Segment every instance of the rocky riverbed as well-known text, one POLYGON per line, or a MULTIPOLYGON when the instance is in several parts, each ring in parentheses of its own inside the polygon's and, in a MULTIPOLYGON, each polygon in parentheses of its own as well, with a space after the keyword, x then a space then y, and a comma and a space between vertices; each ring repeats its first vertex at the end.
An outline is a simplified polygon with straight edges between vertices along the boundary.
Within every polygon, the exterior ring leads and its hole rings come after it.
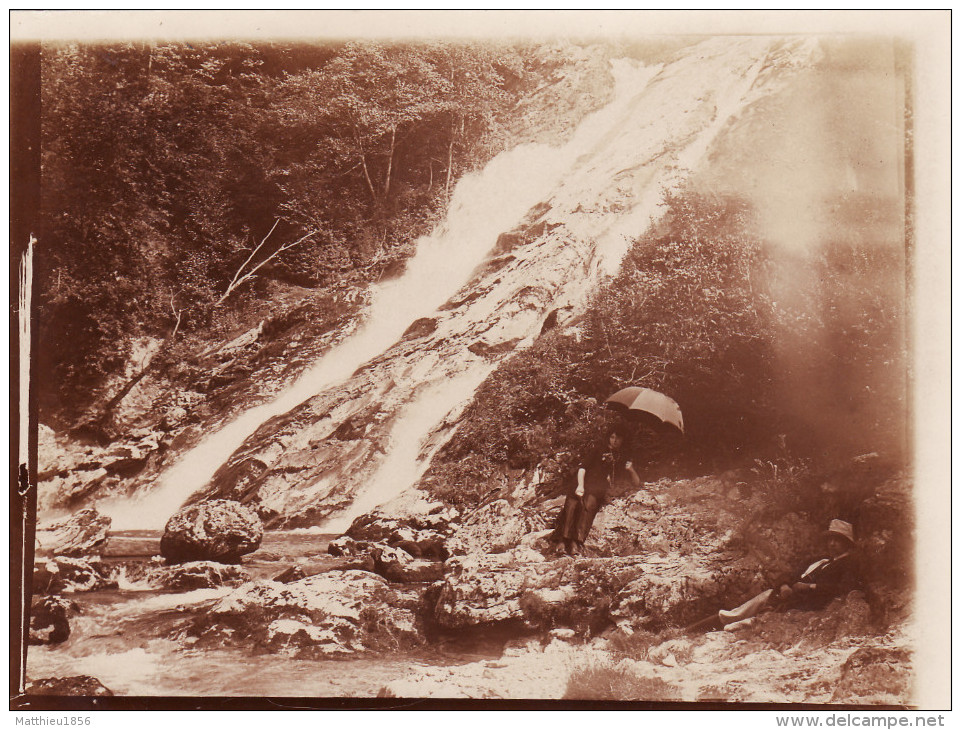
MULTIPOLYGON (((530 484, 467 515, 412 495, 381 511, 362 516, 340 537, 307 530, 266 533, 258 546, 233 565, 201 560, 172 563, 160 556, 160 533, 102 534, 103 523, 88 512, 40 534, 33 640, 27 668, 39 691, 56 679, 94 677, 114 694, 256 694, 471 698, 584 698, 658 701, 769 702, 908 705, 911 697, 911 644, 905 632, 908 593, 882 580, 834 601, 825 611, 765 614, 737 632, 684 633, 682 627, 722 606, 732 605, 789 571, 819 530, 817 516, 793 511, 757 521, 758 511, 768 500, 748 474, 732 473, 687 480, 663 480, 613 500, 601 513, 584 557, 559 556, 543 525, 560 507, 530 484), (90 554, 83 555, 78 525, 87 525, 90 554), (75 557, 55 554, 68 538, 75 557), (237 662, 260 670, 247 676, 236 669, 237 662)), ((872 487, 879 494, 890 494, 904 478, 894 473, 872 487)), ((884 537, 879 533, 862 536, 865 546, 884 537)))

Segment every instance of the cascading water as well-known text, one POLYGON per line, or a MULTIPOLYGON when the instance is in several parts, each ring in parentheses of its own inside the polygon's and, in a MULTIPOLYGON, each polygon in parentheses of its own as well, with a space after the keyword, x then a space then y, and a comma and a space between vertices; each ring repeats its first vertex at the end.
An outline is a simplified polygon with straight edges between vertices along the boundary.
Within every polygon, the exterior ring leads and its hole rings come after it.
MULTIPOLYGON (((497 156, 479 173, 467 175, 457 183, 446 222, 438 230, 420 240, 403 276, 374 288, 365 322, 359 331, 332 349, 295 382, 271 401, 250 409, 187 453, 161 476, 159 484, 143 498, 105 501, 96 506, 112 518, 113 529, 158 529, 194 493, 205 486, 220 466, 267 420, 289 411, 313 396, 340 383, 361 366, 393 345, 413 321, 433 312, 464 285, 495 244, 499 234, 514 227, 532 206, 547 199, 560 180, 622 120, 629 104, 659 71, 626 60, 613 63, 616 84, 613 102, 585 119, 567 144, 555 149, 544 145, 524 145, 497 156)), ((440 420, 447 413, 437 404, 428 409, 440 420)), ((444 401, 448 411, 457 403, 455 399, 444 401)))
POLYGON ((457 405, 470 399, 475 390, 491 371, 492 365, 471 369, 466 373, 429 388, 403 410, 391 430, 389 451, 369 483, 348 508, 323 524, 323 532, 334 533, 345 531, 354 519, 391 500, 417 481, 426 469, 439 444, 427 454, 422 453, 424 437, 435 429, 457 405))

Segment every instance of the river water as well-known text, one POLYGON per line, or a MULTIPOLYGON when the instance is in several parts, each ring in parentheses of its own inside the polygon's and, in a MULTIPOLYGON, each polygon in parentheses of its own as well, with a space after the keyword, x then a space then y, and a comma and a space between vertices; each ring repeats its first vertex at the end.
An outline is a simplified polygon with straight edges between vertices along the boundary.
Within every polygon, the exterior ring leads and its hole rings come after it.
MULTIPOLYGON (((60 645, 28 647, 27 681, 51 677, 94 676, 117 695, 143 696, 374 697, 388 682, 408 676, 419 668, 456 665, 500 656, 502 646, 469 647, 434 646, 412 654, 369 654, 337 659, 300 659, 281 654, 257 654, 242 648, 191 650, 170 637, 179 627, 233 589, 228 587, 178 592, 159 590, 121 579, 119 589, 65 595, 77 604, 81 613, 72 617, 70 638, 60 645)), ((266 532, 261 548, 244 559, 243 567, 256 579, 269 579, 294 564, 316 564, 331 560, 325 549, 334 535, 297 531, 266 532)), ((149 559, 158 551, 160 531, 125 531, 111 536, 111 548, 103 560, 119 564, 149 559)))

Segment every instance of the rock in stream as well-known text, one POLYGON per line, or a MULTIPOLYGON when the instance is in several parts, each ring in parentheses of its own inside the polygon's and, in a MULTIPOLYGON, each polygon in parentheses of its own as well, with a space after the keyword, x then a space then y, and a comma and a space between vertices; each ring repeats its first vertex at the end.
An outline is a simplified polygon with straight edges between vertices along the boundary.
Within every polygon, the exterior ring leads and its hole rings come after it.
POLYGON ((175 563, 194 561, 214 561, 224 563, 238 563, 243 555, 253 552, 258 548, 263 538, 263 525, 256 513, 238 502, 227 500, 212 500, 186 507, 174 514, 167 523, 160 545, 161 553, 168 561, 175 563))

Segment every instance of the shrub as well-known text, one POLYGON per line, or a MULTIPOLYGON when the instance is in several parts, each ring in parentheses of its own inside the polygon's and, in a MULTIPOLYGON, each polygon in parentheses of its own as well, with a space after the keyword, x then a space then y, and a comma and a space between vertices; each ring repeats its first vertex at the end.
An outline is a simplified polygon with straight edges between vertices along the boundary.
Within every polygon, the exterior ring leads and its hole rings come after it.
MULTIPOLYGON (((633 245, 618 276, 601 289, 573 329, 548 331, 530 348, 505 361, 479 389, 458 430, 427 473, 434 488, 443 483, 445 472, 461 461, 456 475, 461 484, 484 482, 491 464, 520 469, 547 464, 544 492, 556 493, 591 443, 596 443, 613 416, 602 404, 611 393, 627 385, 643 385, 668 394, 678 402, 685 416, 686 434, 654 421, 638 423, 632 458, 647 479, 753 465, 758 460, 777 464, 791 455, 790 473, 768 480, 789 491, 804 479, 807 459, 837 464, 867 450, 903 455, 904 431, 903 270, 890 250, 863 242, 826 240, 802 259, 786 259, 759 236, 753 208, 744 200, 710 196, 689 190, 666 197, 667 215, 633 245)), ((472 486, 465 493, 482 491, 482 486, 472 486)))
POLYGON ((585 667, 575 668, 571 673, 563 699, 582 700, 660 701, 677 701, 682 699, 679 689, 656 677, 641 677, 625 665, 597 662, 585 667))
POLYGON ((533 591, 527 590, 519 596, 518 603, 523 614, 525 623, 533 629, 546 630, 554 627, 555 613, 550 604, 533 591))
POLYGON ((619 629, 611 632, 607 637, 609 651, 618 656, 633 659, 646 659, 649 650, 669 637, 668 632, 654 632, 643 630, 635 630, 631 634, 619 629))

